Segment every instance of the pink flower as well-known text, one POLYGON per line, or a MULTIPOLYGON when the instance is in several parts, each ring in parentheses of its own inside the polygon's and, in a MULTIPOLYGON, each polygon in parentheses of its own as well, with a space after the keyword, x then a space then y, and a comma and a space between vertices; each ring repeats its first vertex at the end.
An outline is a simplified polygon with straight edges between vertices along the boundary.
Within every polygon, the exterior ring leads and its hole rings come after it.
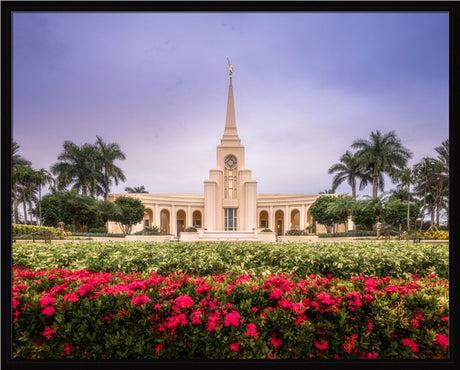
POLYGON ((367 329, 366 333, 370 333, 373 328, 373 325, 372 321, 369 321, 368 326, 368 331, 367 329))
POLYGON ((277 333, 273 334, 272 339, 271 337, 271 342, 272 346, 276 349, 280 348, 282 346, 282 342, 281 338, 278 338, 276 334, 277 333))
POLYGON ((155 348, 156 354, 159 355, 161 351, 164 347, 164 345, 165 344, 162 343, 158 344, 155 348))
POLYGON ((42 297, 39 298, 39 302, 41 303, 41 308, 42 308, 48 305, 53 304, 56 300, 56 299, 47 294, 42 297))
POLYGON ((139 306, 146 303, 150 302, 150 298, 146 295, 139 295, 132 298, 131 304, 135 306, 139 306))
POLYGON ((252 323, 250 323, 246 325, 247 329, 246 336, 253 336, 254 338, 258 338, 259 335, 258 334, 256 329, 257 329, 256 325, 252 323))
POLYGON ((208 317, 208 319, 207 330, 211 332, 214 331, 217 326, 221 324, 220 319, 221 313, 217 311, 216 311, 208 317))
POLYGON ((55 308, 50 306, 46 306, 42 312, 41 314, 43 315, 50 316, 54 314, 55 310, 55 308))
POLYGON ((46 339, 50 339, 52 336, 52 335, 56 333, 56 331, 55 329, 51 329, 49 326, 45 326, 45 330, 41 333, 39 333, 46 337, 46 339))
POLYGON ((323 340, 321 343, 316 341, 314 343, 317 349, 318 348, 320 350, 324 350, 328 348, 328 344, 327 340, 323 340))
POLYGON ((183 308, 188 308, 192 306, 195 303, 193 299, 187 295, 183 295, 176 298, 175 302, 178 307, 183 308))
POLYGON ((447 347, 448 349, 449 342, 448 338, 442 334, 438 333, 440 334, 437 334, 436 339, 434 343, 436 346, 440 346, 446 349, 447 347))
POLYGON ((237 342, 233 342, 235 343, 232 343, 229 345, 231 350, 237 352, 239 349, 239 343, 237 342))
POLYGON ((70 351, 74 348, 71 348, 70 345, 71 343, 65 343, 66 347, 63 349, 61 350, 65 352, 64 354, 69 355, 70 355, 70 351))
POLYGON ((78 299, 78 295, 74 294, 76 293, 70 292, 66 294, 62 297, 63 300, 68 301, 76 302, 78 299))
POLYGON ((277 299, 281 298, 284 294, 284 293, 281 289, 277 288, 275 288, 271 293, 271 294, 269 298, 272 299, 277 299))
POLYGON ((200 319, 201 315, 201 310, 199 309, 197 310, 192 312, 191 316, 192 320, 192 324, 200 324, 202 323, 200 319))
POLYGON ((449 318, 446 316, 442 316, 441 319, 441 321, 449 321, 449 318))
POLYGON ((358 337, 358 335, 354 334, 351 337, 347 336, 346 335, 344 343, 342 345, 345 351, 345 352, 350 353, 353 351, 353 352, 357 351, 355 349, 355 341, 358 337))
POLYGON ((414 353, 418 352, 418 346, 412 339, 406 338, 408 339, 403 339, 402 342, 405 345, 411 348, 411 349, 414 353))
POLYGON ((374 351, 373 353, 367 353, 365 358, 368 359, 376 359, 378 356, 377 352, 374 351))
POLYGON ((225 315, 225 326, 228 326, 233 325, 237 327, 239 326, 240 322, 242 322, 241 316, 238 312, 234 311, 233 311, 225 315))

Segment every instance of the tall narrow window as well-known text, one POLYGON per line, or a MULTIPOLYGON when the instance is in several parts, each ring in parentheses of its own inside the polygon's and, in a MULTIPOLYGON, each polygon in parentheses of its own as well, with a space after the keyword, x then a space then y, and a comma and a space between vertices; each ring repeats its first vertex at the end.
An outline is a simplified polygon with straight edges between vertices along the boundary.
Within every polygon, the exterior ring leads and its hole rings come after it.
POLYGON ((228 231, 232 231, 237 230, 237 209, 235 208, 225 208, 225 220, 224 218, 225 224, 225 230, 228 231))
POLYGON ((237 198, 237 159, 231 155, 226 158, 225 162, 224 183, 224 197, 228 199, 233 199, 237 198))

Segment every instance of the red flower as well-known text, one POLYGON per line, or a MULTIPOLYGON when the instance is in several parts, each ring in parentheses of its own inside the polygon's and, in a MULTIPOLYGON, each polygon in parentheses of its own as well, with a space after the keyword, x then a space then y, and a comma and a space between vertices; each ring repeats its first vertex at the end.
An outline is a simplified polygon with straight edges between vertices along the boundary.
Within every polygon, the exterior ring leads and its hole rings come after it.
POLYGON ((355 347, 355 341, 358 337, 358 335, 354 334, 351 337, 347 336, 346 335, 345 340, 343 344, 342 345, 346 353, 356 352, 355 347))
POLYGON ((71 343, 65 343, 66 347, 60 351, 64 351, 65 353, 63 354, 67 355, 70 355, 70 351, 74 348, 71 348, 70 345, 71 343))
POLYGON ((436 346, 440 346, 445 349, 448 348, 449 342, 448 338, 442 334, 438 333, 440 334, 437 334, 436 339, 434 343, 436 346))
POLYGON ((232 343, 230 345, 230 349, 233 351, 237 352, 239 349, 239 343, 237 342, 232 343))
POLYGON ((317 349, 318 348, 320 350, 324 350, 328 348, 328 344, 327 340, 323 340, 321 343, 316 341, 314 343, 317 349))
POLYGON ((408 339, 403 339, 402 342, 404 345, 409 346, 414 353, 418 352, 418 346, 412 339, 406 338, 408 339))
POLYGON ((41 314, 44 315, 48 316, 52 316, 54 314, 55 308, 50 306, 46 306, 48 307, 45 307, 41 314))
POLYGON ((49 326, 45 326, 45 330, 41 333, 39 334, 41 334, 47 338, 48 339, 49 339, 53 336, 52 335, 56 333, 56 331, 55 329, 51 329, 49 326))
POLYGON ((247 329, 246 336, 253 336, 254 338, 258 338, 259 335, 258 334, 256 329, 257 329, 256 325, 252 323, 248 323, 250 324, 247 324, 247 329))
POLYGON ((178 307, 183 308, 188 308, 192 306, 195 303, 193 299, 187 295, 183 295, 176 298, 175 302, 178 307))
POLYGON ((228 326, 233 325, 237 327, 239 326, 240 322, 242 322, 241 316, 238 312, 234 311, 233 311, 225 315, 225 326, 228 326))
POLYGON ((158 344, 155 348, 156 354, 159 355, 161 351, 164 347, 164 345, 165 344, 162 343, 158 344))
POLYGON ((132 298, 131 304, 135 306, 139 306, 146 303, 150 302, 150 298, 146 295, 139 295, 132 298))
POLYGON ((271 342, 272 346, 276 349, 280 348, 282 345, 282 340, 279 338, 277 338, 276 332, 275 335, 274 333, 271 339, 271 342))

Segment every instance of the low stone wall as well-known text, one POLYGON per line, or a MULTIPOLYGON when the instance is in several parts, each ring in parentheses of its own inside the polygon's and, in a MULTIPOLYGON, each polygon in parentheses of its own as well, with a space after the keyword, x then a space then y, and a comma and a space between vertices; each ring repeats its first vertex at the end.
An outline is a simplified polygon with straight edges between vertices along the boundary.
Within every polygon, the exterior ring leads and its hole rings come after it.
POLYGON ((126 235, 124 239, 126 241, 143 241, 162 242, 168 242, 174 237, 171 235, 126 235))
POLYGON ((316 242, 322 240, 317 236, 278 236, 278 241, 282 243, 285 242, 316 242))

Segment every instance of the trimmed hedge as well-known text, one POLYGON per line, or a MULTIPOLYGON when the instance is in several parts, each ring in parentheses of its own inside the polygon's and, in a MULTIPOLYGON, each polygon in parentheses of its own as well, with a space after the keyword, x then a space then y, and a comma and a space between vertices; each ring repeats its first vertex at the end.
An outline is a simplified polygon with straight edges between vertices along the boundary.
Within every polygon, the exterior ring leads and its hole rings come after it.
POLYGON ((167 277, 155 274, 93 273, 86 271, 51 270, 35 272, 17 267, 13 269, 13 359, 308 359, 445 359, 448 355, 448 286, 434 274, 421 279, 417 276, 404 281, 384 277, 380 278, 353 277, 348 280, 311 276, 303 280, 284 275, 273 275, 263 278, 251 275, 241 275, 234 279, 230 275, 198 276, 172 274, 167 277))
MULTIPOLYGON (((52 238, 53 237, 59 237, 60 233, 60 229, 54 227, 40 226, 34 225, 16 224, 12 224, 12 236, 19 236, 33 233, 42 230, 47 230, 51 231, 52 238)), ((63 233, 64 237, 68 237, 71 236, 71 233, 67 231, 63 231, 63 233)))
POLYGON ((241 274, 250 271, 259 276, 282 273, 293 274, 302 278, 311 274, 322 276, 329 274, 346 279, 356 275, 384 277, 410 278, 412 274, 428 275, 436 274, 442 278, 448 278, 449 258, 448 245, 433 245, 394 241, 380 242, 367 241, 351 242, 333 242, 268 244, 245 242, 237 243, 225 242, 217 243, 207 242, 188 243, 184 242, 160 243, 135 241, 131 242, 124 241, 94 242, 90 241, 60 244, 13 244, 12 253, 13 265, 32 268, 63 268, 75 270, 85 269, 114 273, 121 271, 126 273, 141 272, 155 272, 161 274, 180 271, 198 274, 220 274, 224 273, 241 274))

